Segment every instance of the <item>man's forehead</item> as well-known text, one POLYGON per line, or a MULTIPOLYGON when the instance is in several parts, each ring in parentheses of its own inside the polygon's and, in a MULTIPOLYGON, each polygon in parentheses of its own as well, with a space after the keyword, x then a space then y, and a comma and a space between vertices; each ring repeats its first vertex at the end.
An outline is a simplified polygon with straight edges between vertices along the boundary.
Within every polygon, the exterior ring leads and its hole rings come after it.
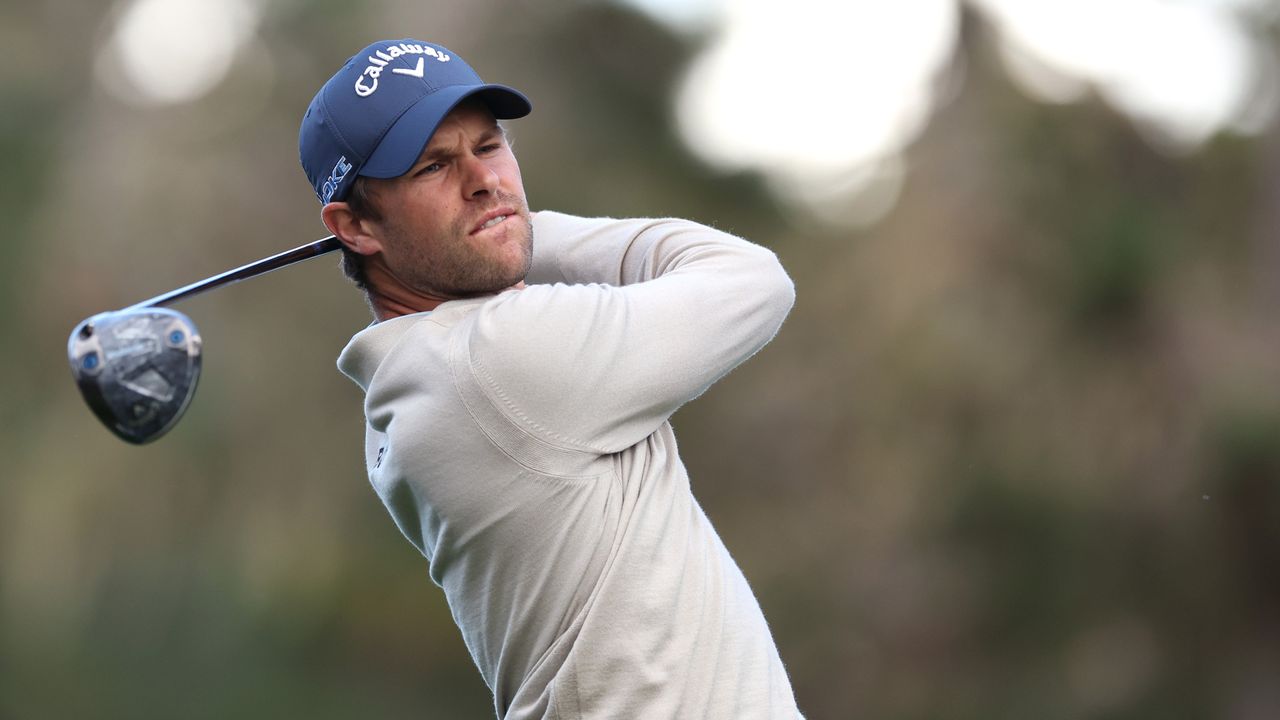
POLYGON ((450 145, 455 141, 457 129, 467 133, 486 134, 493 131, 501 132, 501 128, 491 110, 482 101, 473 98, 465 101, 451 110, 439 124, 424 149, 429 150, 434 146, 450 145))

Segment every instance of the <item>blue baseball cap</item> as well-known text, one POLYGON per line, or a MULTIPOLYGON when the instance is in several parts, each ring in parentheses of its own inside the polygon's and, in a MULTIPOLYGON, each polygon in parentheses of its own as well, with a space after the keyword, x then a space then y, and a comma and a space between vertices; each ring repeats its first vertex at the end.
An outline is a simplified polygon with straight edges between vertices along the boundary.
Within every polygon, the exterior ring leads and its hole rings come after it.
POLYGON ((345 200, 356 177, 391 178, 404 174, 415 163, 443 118, 464 99, 475 96, 483 101, 498 120, 525 117, 532 109, 528 98, 508 86, 484 83, 470 66, 446 48, 416 39, 377 41, 350 58, 342 68, 330 78, 311 101, 298 133, 301 163, 321 203, 345 200))

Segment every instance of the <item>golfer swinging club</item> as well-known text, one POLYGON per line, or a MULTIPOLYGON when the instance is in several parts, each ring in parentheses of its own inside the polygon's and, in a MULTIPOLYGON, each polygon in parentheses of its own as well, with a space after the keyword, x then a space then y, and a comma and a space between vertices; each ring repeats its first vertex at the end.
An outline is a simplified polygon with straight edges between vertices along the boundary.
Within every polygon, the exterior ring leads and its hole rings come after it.
POLYGON ((766 344, 793 306, 794 286, 770 251, 705 226, 676 219, 589 219, 528 207, 516 159, 497 120, 524 117, 532 108, 525 95, 503 85, 485 84, 457 54, 419 39, 374 42, 353 57, 318 91, 299 129, 301 162, 323 206, 321 219, 344 244, 343 268, 365 292, 376 322, 354 335, 337 363, 364 391, 368 477, 403 534, 425 557, 502 718, 793 718, 799 715, 789 681, 757 599, 692 494, 668 417, 766 344))

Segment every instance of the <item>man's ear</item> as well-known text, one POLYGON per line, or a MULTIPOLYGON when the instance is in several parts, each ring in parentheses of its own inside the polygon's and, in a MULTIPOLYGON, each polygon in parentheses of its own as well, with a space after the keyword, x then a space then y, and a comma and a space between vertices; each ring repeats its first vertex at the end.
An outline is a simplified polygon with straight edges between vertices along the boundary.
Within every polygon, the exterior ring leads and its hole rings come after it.
POLYGON ((322 220, 331 233, 339 238, 347 248, 361 255, 372 255, 381 251, 381 244, 370 222, 355 215, 346 202, 330 202, 323 207, 321 212, 322 220))

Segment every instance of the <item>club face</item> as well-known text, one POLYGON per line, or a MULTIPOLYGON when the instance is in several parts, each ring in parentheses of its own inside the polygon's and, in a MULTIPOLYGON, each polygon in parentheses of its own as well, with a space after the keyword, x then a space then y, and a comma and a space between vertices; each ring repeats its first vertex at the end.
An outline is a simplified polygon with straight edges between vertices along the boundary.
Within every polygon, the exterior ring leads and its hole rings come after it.
POLYGON ((201 368, 201 339, 192 321, 181 313, 164 307, 102 313, 85 320, 73 330, 68 342, 68 357, 74 378, 86 402, 108 429, 127 442, 141 444, 155 440, 175 425, 182 415, 195 392, 201 368))

